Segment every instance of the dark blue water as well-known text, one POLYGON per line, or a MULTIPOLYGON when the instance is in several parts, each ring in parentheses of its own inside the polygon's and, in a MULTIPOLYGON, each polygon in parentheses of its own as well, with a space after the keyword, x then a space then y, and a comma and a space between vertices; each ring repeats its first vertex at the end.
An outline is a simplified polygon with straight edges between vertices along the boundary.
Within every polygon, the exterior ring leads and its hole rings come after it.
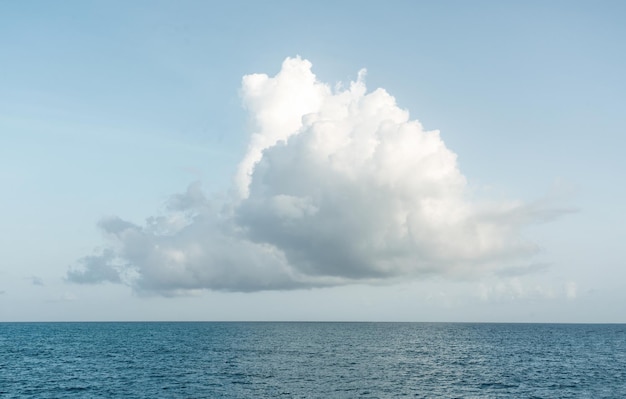
POLYGON ((0 398, 91 398, 158 398, 381 398, 404 397, 431 398, 626 398, 626 325, 469 324, 411 323, 0 323, 0 398))

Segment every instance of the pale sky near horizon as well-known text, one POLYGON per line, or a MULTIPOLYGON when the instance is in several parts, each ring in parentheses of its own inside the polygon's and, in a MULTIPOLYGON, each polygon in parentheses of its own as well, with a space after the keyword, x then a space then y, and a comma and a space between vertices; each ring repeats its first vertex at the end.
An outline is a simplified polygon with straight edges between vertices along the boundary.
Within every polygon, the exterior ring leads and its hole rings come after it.
POLYGON ((0 321, 177 320, 286 320, 543 322, 626 322, 626 190, 625 186, 626 108, 625 3, 616 1, 499 2, 495 1, 294 2, 114 1, 16 2, 0 2, 0 321))

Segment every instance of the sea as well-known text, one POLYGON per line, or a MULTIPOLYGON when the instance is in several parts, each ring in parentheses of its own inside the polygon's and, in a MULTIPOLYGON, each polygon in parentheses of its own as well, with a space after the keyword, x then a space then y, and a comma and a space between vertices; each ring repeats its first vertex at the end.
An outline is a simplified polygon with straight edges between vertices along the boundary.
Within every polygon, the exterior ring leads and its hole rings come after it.
POLYGON ((301 322, 91 322, 87 323, 0 323, 0 398, 626 398, 626 325, 559 324, 384 323, 301 322))

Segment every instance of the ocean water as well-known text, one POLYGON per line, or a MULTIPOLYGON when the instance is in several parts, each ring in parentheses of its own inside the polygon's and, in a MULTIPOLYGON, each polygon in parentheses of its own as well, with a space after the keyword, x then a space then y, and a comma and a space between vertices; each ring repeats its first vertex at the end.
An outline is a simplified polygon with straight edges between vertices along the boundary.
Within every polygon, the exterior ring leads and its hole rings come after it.
POLYGON ((421 398, 626 398, 626 325, 474 324, 438 323, 235 323, 200 322, 196 323, 0 323, 0 398, 391 398, 406 397, 421 398))

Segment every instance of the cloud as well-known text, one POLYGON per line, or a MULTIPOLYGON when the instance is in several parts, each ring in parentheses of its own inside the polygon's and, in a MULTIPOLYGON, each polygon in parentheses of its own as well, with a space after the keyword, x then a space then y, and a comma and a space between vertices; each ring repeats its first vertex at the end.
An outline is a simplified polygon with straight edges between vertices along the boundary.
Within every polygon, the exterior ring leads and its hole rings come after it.
MULTIPOLYGON (((110 249, 106 249, 97 255, 85 256, 77 262, 83 267, 78 270, 74 269, 67 272, 67 279, 76 283, 91 284, 106 282, 120 283, 121 281, 119 268, 114 266, 113 264, 117 256, 114 250, 110 249)), ((118 219, 119 222, 115 221, 106 221, 100 225, 102 226, 114 225, 118 226, 122 221, 118 219)))
POLYGON ((547 271, 549 269, 549 265, 544 263, 533 263, 533 264, 518 266, 514 266, 499 270, 495 272, 496 275, 502 277, 515 277, 535 273, 547 271))
POLYGON ((140 292, 155 292, 165 295, 175 295, 193 290, 208 288, 216 290, 250 291, 286 289, 305 286, 305 282, 299 282, 295 272, 288 266, 282 253, 269 245, 248 240, 240 227, 234 224, 231 212, 227 209, 217 210, 200 190, 198 183, 190 185, 186 193, 173 196, 167 205, 168 215, 149 218, 143 227, 115 217, 108 218, 100 222, 99 226, 111 244, 104 252, 83 258, 79 263, 81 267, 67 272, 68 281, 79 283, 120 282, 132 285, 140 292))
POLYGON ((31 276, 29 279, 33 285, 38 286, 43 286, 45 285, 43 281, 44 280, 39 277, 35 276, 31 276))
POLYGON ((572 281, 558 282, 554 282, 540 281, 529 275, 525 276, 517 275, 504 276, 498 275, 498 278, 484 278, 477 286, 477 290, 476 295, 481 301, 486 302, 500 303, 514 301, 555 300, 575 300, 578 295, 578 287, 577 283, 572 281))
POLYGON ((574 282, 573 281, 569 281, 565 283, 565 294, 568 299, 572 300, 577 298, 578 289, 578 285, 574 282))
POLYGON ((557 299, 557 291, 550 285, 543 284, 517 276, 514 277, 502 278, 496 280, 481 282, 478 288, 478 297, 484 302, 492 302, 497 303, 522 300, 534 300, 557 299))
POLYGON ((72 302, 78 300, 78 298, 75 294, 66 291, 51 298, 46 300, 47 303, 72 302))
MULTIPOLYGON (((241 95, 254 127, 249 146, 235 176, 236 198, 220 202, 208 199, 196 182, 184 193, 173 196, 162 215, 149 218, 144 225, 137 225, 112 216, 99 224, 110 243, 104 251, 81 259, 78 267, 67 272, 67 280, 79 283, 120 282, 131 285, 139 291, 173 295, 199 289, 235 291, 273 290, 395 280, 433 275, 467 277, 489 272, 532 256, 539 248, 522 238, 522 229, 529 224, 552 220, 561 213, 539 202, 527 204, 517 201, 481 202, 472 200, 466 177, 460 171, 455 153, 446 147, 438 130, 426 130, 418 121, 411 118, 383 88, 368 92, 364 80, 364 69, 347 89, 333 88, 319 81, 311 70, 311 62, 298 58, 286 58, 278 75, 253 74, 243 77, 241 95)), ((512 274, 525 272, 519 266, 512 274)))

